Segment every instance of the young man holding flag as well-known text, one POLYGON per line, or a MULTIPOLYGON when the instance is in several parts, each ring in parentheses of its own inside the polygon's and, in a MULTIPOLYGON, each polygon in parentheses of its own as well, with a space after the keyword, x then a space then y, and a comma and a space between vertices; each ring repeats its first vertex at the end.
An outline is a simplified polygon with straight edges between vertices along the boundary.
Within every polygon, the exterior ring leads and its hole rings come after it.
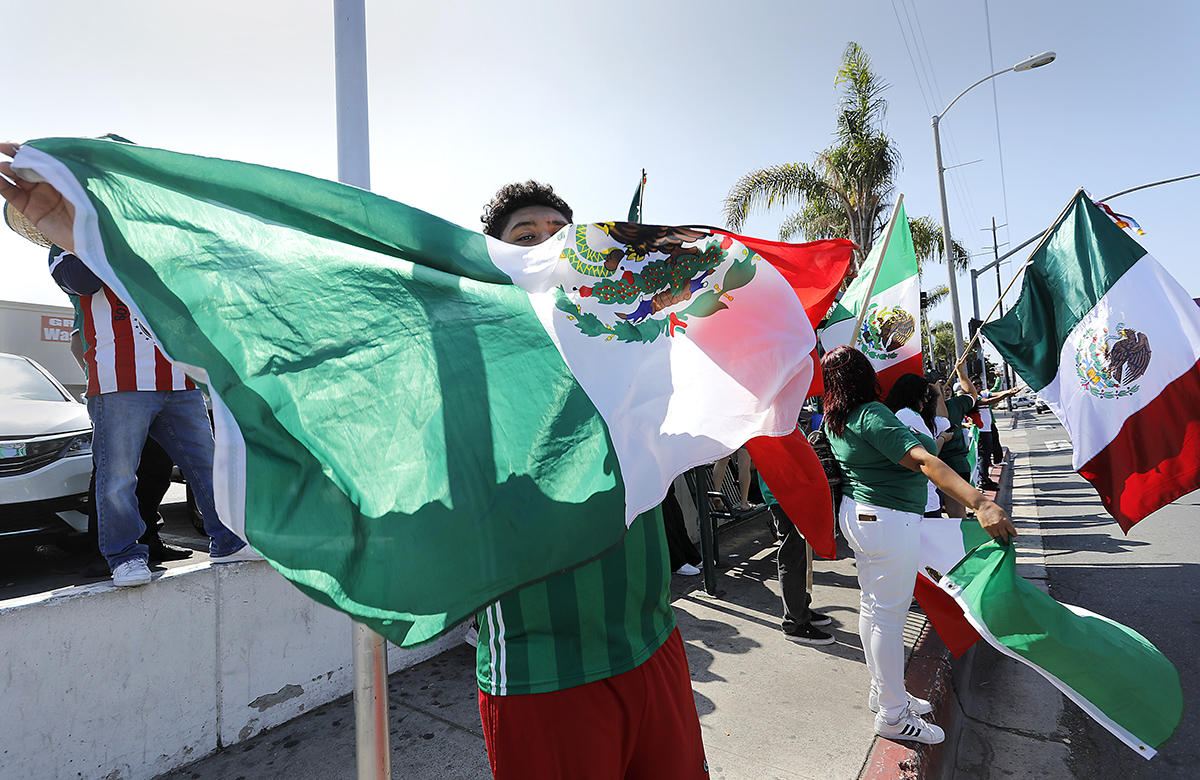
MULTIPOLYGON (((288 171, 88 139, 41 139, 23 147, 0 192, 47 234, 73 245, 104 283, 127 292, 129 306, 161 337, 165 355, 193 367, 213 392, 221 466, 223 518, 303 591, 408 647, 435 639, 469 616, 492 606, 487 677, 508 710, 541 694, 512 695, 523 681, 554 694, 648 672, 647 659, 668 649, 674 619, 659 614, 649 545, 640 563, 628 537, 650 525, 635 518, 660 502, 669 480, 695 462, 723 456, 745 441, 785 508, 829 501, 819 460, 792 429, 813 375, 812 312, 826 310, 849 261, 850 243, 840 239, 797 246, 682 228, 603 223, 561 229, 571 216, 563 203, 535 200, 489 218, 496 240, 386 198, 288 171), (545 601, 513 599, 562 574, 591 572, 590 593, 606 592, 606 580, 643 582, 644 594, 622 583, 625 615, 641 617, 640 625, 591 620, 598 641, 582 642, 580 586, 548 630, 553 641, 512 642, 526 615, 548 611, 545 601)), ((807 517, 806 537, 832 556, 831 510, 807 517)), ((639 732, 618 737, 633 745, 653 736, 639 732)), ((678 761, 670 774, 704 772, 678 761)), ((690 689, 682 664, 678 692, 690 689)))
MULTIPOLYGON (((492 770, 495 778, 707 777, 707 768, 685 651, 669 600, 670 571, 661 510, 655 509, 636 519, 619 545, 595 561, 517 590, 486 607, 478 616, 477 678, 480 686, 479 707, 492 770)), ((572 210, 549 186, 530 181, 504 186, 483 213, 485 233, 508 243, 524 246, 540 245, 572 221, 572 210)))

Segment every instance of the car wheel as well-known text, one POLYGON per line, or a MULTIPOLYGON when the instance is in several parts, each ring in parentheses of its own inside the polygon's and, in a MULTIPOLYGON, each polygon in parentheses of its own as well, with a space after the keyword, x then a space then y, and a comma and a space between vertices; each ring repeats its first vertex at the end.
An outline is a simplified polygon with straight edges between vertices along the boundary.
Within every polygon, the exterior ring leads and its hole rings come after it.
POLYGON ((203 516, 196 503, 192 489, 189 484, 186 488, 186 502, 189 519, 194 529, 201 534, 205 534, 204 521, 203 516))

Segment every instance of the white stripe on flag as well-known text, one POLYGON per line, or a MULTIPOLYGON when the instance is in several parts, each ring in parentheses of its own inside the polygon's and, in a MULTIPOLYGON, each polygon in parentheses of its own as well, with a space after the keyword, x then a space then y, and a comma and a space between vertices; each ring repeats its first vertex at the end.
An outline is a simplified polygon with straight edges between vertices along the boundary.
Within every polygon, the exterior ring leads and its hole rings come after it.
MULTIPOLYGON (((723 297, 728 306, 707 317, 693 316, 673 335, 663 334, 649 342, 626 343, 612 336, 587 336, 557 306, 554 287, 571 290, 597 282, 558 260, 568 237, 575 241, 575 228, 570 226, 531 250, 488 240, 492 261, 529 294, 531 305, 574 376, 602 416, 612 437, 626 491, 626 523, 662 502, 671 479, 687 469, 729 455, 749 439, 761 435, 779 436, 791 432, 812 380, 815 338, 796 292, 769 262, 758 256, 751 281, 723 297)), ((744 257, 745 248, 734 242, 725 261, 730 265, 744 257)))
POLYGON ((1200 358, 1200 309, 1186 292, 1148 253, 1122 275, 1090 312, 1078 322, 1060 351, 1058 375, 1038 393, 1062 422, 1074 442, 1073 467, 1078 470, 1111 443, 1129 417, 1155 399, 1169 383, 1193 367, 1200 358), (1077 356, 1081 348, 1104 349, 1105 327, 1111 343, 1117 340, 1117 330, 1121 325, 1148 336, 1151 353, 1150 362, 1145 374, 1129 385, 1141 387, 1136 393, 1115 398, 1100 398, 1093 395, 1077 372, 1077 356))

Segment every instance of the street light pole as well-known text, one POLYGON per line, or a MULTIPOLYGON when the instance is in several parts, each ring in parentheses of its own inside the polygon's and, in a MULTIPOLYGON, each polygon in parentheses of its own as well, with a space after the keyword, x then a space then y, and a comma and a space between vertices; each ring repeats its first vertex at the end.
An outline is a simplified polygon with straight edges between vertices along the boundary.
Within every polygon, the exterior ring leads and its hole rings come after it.
POLYGON ((949 270, 949 281, 948 286, 951 305, 951 320, 956 359, 961 356, 963 349, 963 342, 959 317, 959 302, 949 221, 943 161, 940 142, 939 125, 942 115, 934 115, 931 120, 934 139, 942 222, 943 244, 943 255, 949 270))
POLYGON ((941 120, 958 99, 975 87, 995 77, 1011 71, 1018 72, 1040 67, 1054 61, 1056 54, 1051 50, 1025 59, 1015 65, 982 78, 958 94, 940 113, 933 115, 931 121, 934 140, 942 218, 943 252, 948 268, 948 287, 952 306, 951 321, 957 359, 962 357, 963 343, 959 312, 959 303, 957 287, 945 184, 945 167, 942 160, 939 126, 941 120))

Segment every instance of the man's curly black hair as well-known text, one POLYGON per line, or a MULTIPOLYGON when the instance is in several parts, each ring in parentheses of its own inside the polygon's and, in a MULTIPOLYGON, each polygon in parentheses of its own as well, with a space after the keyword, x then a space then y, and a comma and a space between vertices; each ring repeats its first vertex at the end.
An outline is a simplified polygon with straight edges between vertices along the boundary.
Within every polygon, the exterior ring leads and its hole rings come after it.
POLYGON ((485 206, 481 219, 484 226, 484 233, 496 238, 500 238, 509 216, 515 211, 528 206, 545 206, 559 211, 569 223, 573 220, 573 212, 569 205, 555 193, 550 185, 542 184, 533 180, 520 183, 510 183, 499 189, 492 201, 485 206))

